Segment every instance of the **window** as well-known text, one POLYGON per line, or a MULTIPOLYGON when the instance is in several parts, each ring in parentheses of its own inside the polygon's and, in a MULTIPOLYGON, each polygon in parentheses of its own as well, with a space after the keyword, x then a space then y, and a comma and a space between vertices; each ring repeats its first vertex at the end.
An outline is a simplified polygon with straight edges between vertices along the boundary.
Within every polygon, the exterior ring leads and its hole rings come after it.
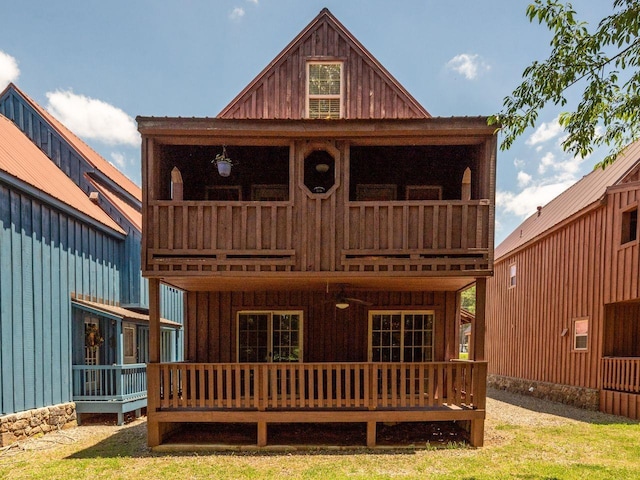
POLYGON ((238 312, 238 362, 302 362, 302 312, 238 312))
POLYGON ((327 62, 323 63, 309 62, 307 65, 307 114, 308 118, 317 119, 333 119, 342 118, 342 84, 341 80, 342 62, 327 62))
POLYGON ((136 338, 136 326, 132 324, 123 323, 123 334, 124 364, 131 364, 136 363, 137 359, 136 338))
POLYGON ((621 244, 624 244, 633 241, 637 240, 638 214, 638 209, 636 208, 627 212, 623 212, 622 217, 622 225, 621 240, 621 244))
POLYGON ((583 318, 574 320, 574 350, 581 351, 587 350, 588 346, 588 332, 589 322, 587 318, 583 318))
POLYGON ((370 312, 369 325, 369 340, 370 344, 369 353, 369 360, 376 362, 420 362, 433 361, 434 357, 433 351, 434 337, 434 312, 410 312, 370 312))
POLYGON ((509 266, 509 279, 508 288, 512 288, 516 286, 517 278, 517 267, 515 263, 510 265, 509 266))

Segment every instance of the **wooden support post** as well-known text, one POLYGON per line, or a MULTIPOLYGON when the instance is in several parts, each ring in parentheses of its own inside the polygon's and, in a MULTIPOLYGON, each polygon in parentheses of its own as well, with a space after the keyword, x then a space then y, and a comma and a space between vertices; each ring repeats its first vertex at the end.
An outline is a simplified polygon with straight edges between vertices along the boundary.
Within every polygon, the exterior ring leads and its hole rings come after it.
POLYGON ((476 420, 471 420, 470 442, 471 446, 476 447, 482 447, 484 438, 484 419, 480 419, 476 420))
POLYGON ((471 338, 472 342, 472 350, 471 348, 472 360, 481 361, 485 360, 485 328, 486 300, 486 278, 476 278, 476 306, 475 319, 472 326, 471 338))
POLYGON ((372 448, 376 446, 376 435, 377 437, 376 428, 377 428, 376 421, 368 421, 367 424, 367 447, 372 448))
POLYGON ((150 325, 149 338, 149 364, 147 367, 147 413, 148 417, 147 426, 148 447, 159 446, 162 442, 161 424, 156 419, 156 411, 159 406, 160 397, 160 370, 159 366, 160 358, 160 281, 157 279, 149 279, 149 321, 150 325))
POLYGON ((149 355, 150 363, 160 363, 160 281, 152 277, 149 281, 149 321, 150 325, 149 340, 149 355))
POLYGON ((267 445, 267 422, 263 421, 259 421, 257 424, 257 444, 259 447, 263 447, 267 445))

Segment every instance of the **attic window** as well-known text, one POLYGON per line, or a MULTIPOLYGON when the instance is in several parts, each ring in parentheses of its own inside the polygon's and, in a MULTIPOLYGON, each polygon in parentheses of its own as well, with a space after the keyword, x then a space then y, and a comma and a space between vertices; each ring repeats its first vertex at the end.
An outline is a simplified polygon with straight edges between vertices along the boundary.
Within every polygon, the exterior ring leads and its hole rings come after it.
POLYGON ((309 62, 307 65, 307 117, 313 119, 335 119, 342 118, 342 62, 309 62))

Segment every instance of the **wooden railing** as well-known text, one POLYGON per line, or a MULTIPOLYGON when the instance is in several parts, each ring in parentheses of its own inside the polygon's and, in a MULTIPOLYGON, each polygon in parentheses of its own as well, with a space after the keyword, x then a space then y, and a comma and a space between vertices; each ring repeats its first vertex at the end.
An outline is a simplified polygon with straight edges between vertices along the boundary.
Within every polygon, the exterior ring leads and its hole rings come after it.
POLYGON ((425 272, 432 271, 489 270, 489 222, 490 206, 487 200, 470 201, 402 202, 353 202, 349 204, 348 214, 345 218, 344 248, 342 252, 342 263, 347 271, 389 271, 408 270, 425 272))
POLYGON ((161 265, 176 265, 185 266, 190 263, 200 266, 205 265, 223 265, 227 267, 261 262, 271 268, 290 269, 293 264, 293 206, 287 203, 245 202, 226 202, 222 203, 198 201, 153 201, 148 208, 148 217, 153 226, 153 234, 146 237, 146 245, 149 250, 151 262, 150 269, 162 269, 161 265))
POLYGON ((306 220, 298 218, 294 205, 288 202, 273 202, 152 201, 148 208, 149 234, 145 238, 147 271, 209 272, 214 271, 288 271, 324 268, 334 271, 395 271, 490 270, 490 202, 486 200, 446 201, 349 202, 340 211, 341 219, 317 215, 321 207, 315 206, 316 215, 306 220), (341 255, 334 259, 335 251, 325 252, 331 259, 317 258, 315 262, 304 262, 302 258, 315 258, 319 251, 308 251, 309 245, 320 250, 321 243, 303 242, 302 231, 309 228, 309 221, 322 238, 343 239, 337 247, 341 255))
POLYGON ((131 364, 129 365, 73 365, 72 369, 73 375, 73 397, 74 401, 99 400, 124 401, 147 396, 147 376, 145 364, 131 364))
POLYGON ((640 393, 640 357, 606 357, 601 360, 602 374, 602 388, 606 390, 611 390, 630 393, 640 393))
POLYGON ((402 363, 259 363, 232 363, 220 364, 184 363, 148 364, 149 373, 159 385, 153 404, 160 409, 247 409, 258 410, 281 409, 289 410, 304 409, 359 409, 363 410, 442 407, 471 408, 485 408, 486 362, 456 362, 402 363))

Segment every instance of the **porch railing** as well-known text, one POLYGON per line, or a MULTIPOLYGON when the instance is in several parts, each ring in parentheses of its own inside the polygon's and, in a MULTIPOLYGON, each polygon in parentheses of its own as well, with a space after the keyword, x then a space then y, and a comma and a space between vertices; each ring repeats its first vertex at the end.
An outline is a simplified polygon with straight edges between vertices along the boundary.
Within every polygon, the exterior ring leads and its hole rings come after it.
POLYGON ((445 407, 468 408, 485 408, 486 362, 456 362, 404 363, 290 363, 271 364, 233 363, 224 364, 180 363, 148 364, 149 373, 159 385, 159 392, 155 392, 155 404, 160 409, 249 409, 256 410, 279 409, 291 410, 300 409, 388 409, 445 407))
POLYGON ((132 364, 128 365, 73 365, 73 400, 78 401, 102 401, 106 400, 117 401, 125 401, 145 397, 147 393, 147 376, 145 364, 132 364))
POLYGON ((602 388, 606 390, 611 390, 630 393, 640 393, 640 357, 606 357, 601 360, 602 382, 602 388))

